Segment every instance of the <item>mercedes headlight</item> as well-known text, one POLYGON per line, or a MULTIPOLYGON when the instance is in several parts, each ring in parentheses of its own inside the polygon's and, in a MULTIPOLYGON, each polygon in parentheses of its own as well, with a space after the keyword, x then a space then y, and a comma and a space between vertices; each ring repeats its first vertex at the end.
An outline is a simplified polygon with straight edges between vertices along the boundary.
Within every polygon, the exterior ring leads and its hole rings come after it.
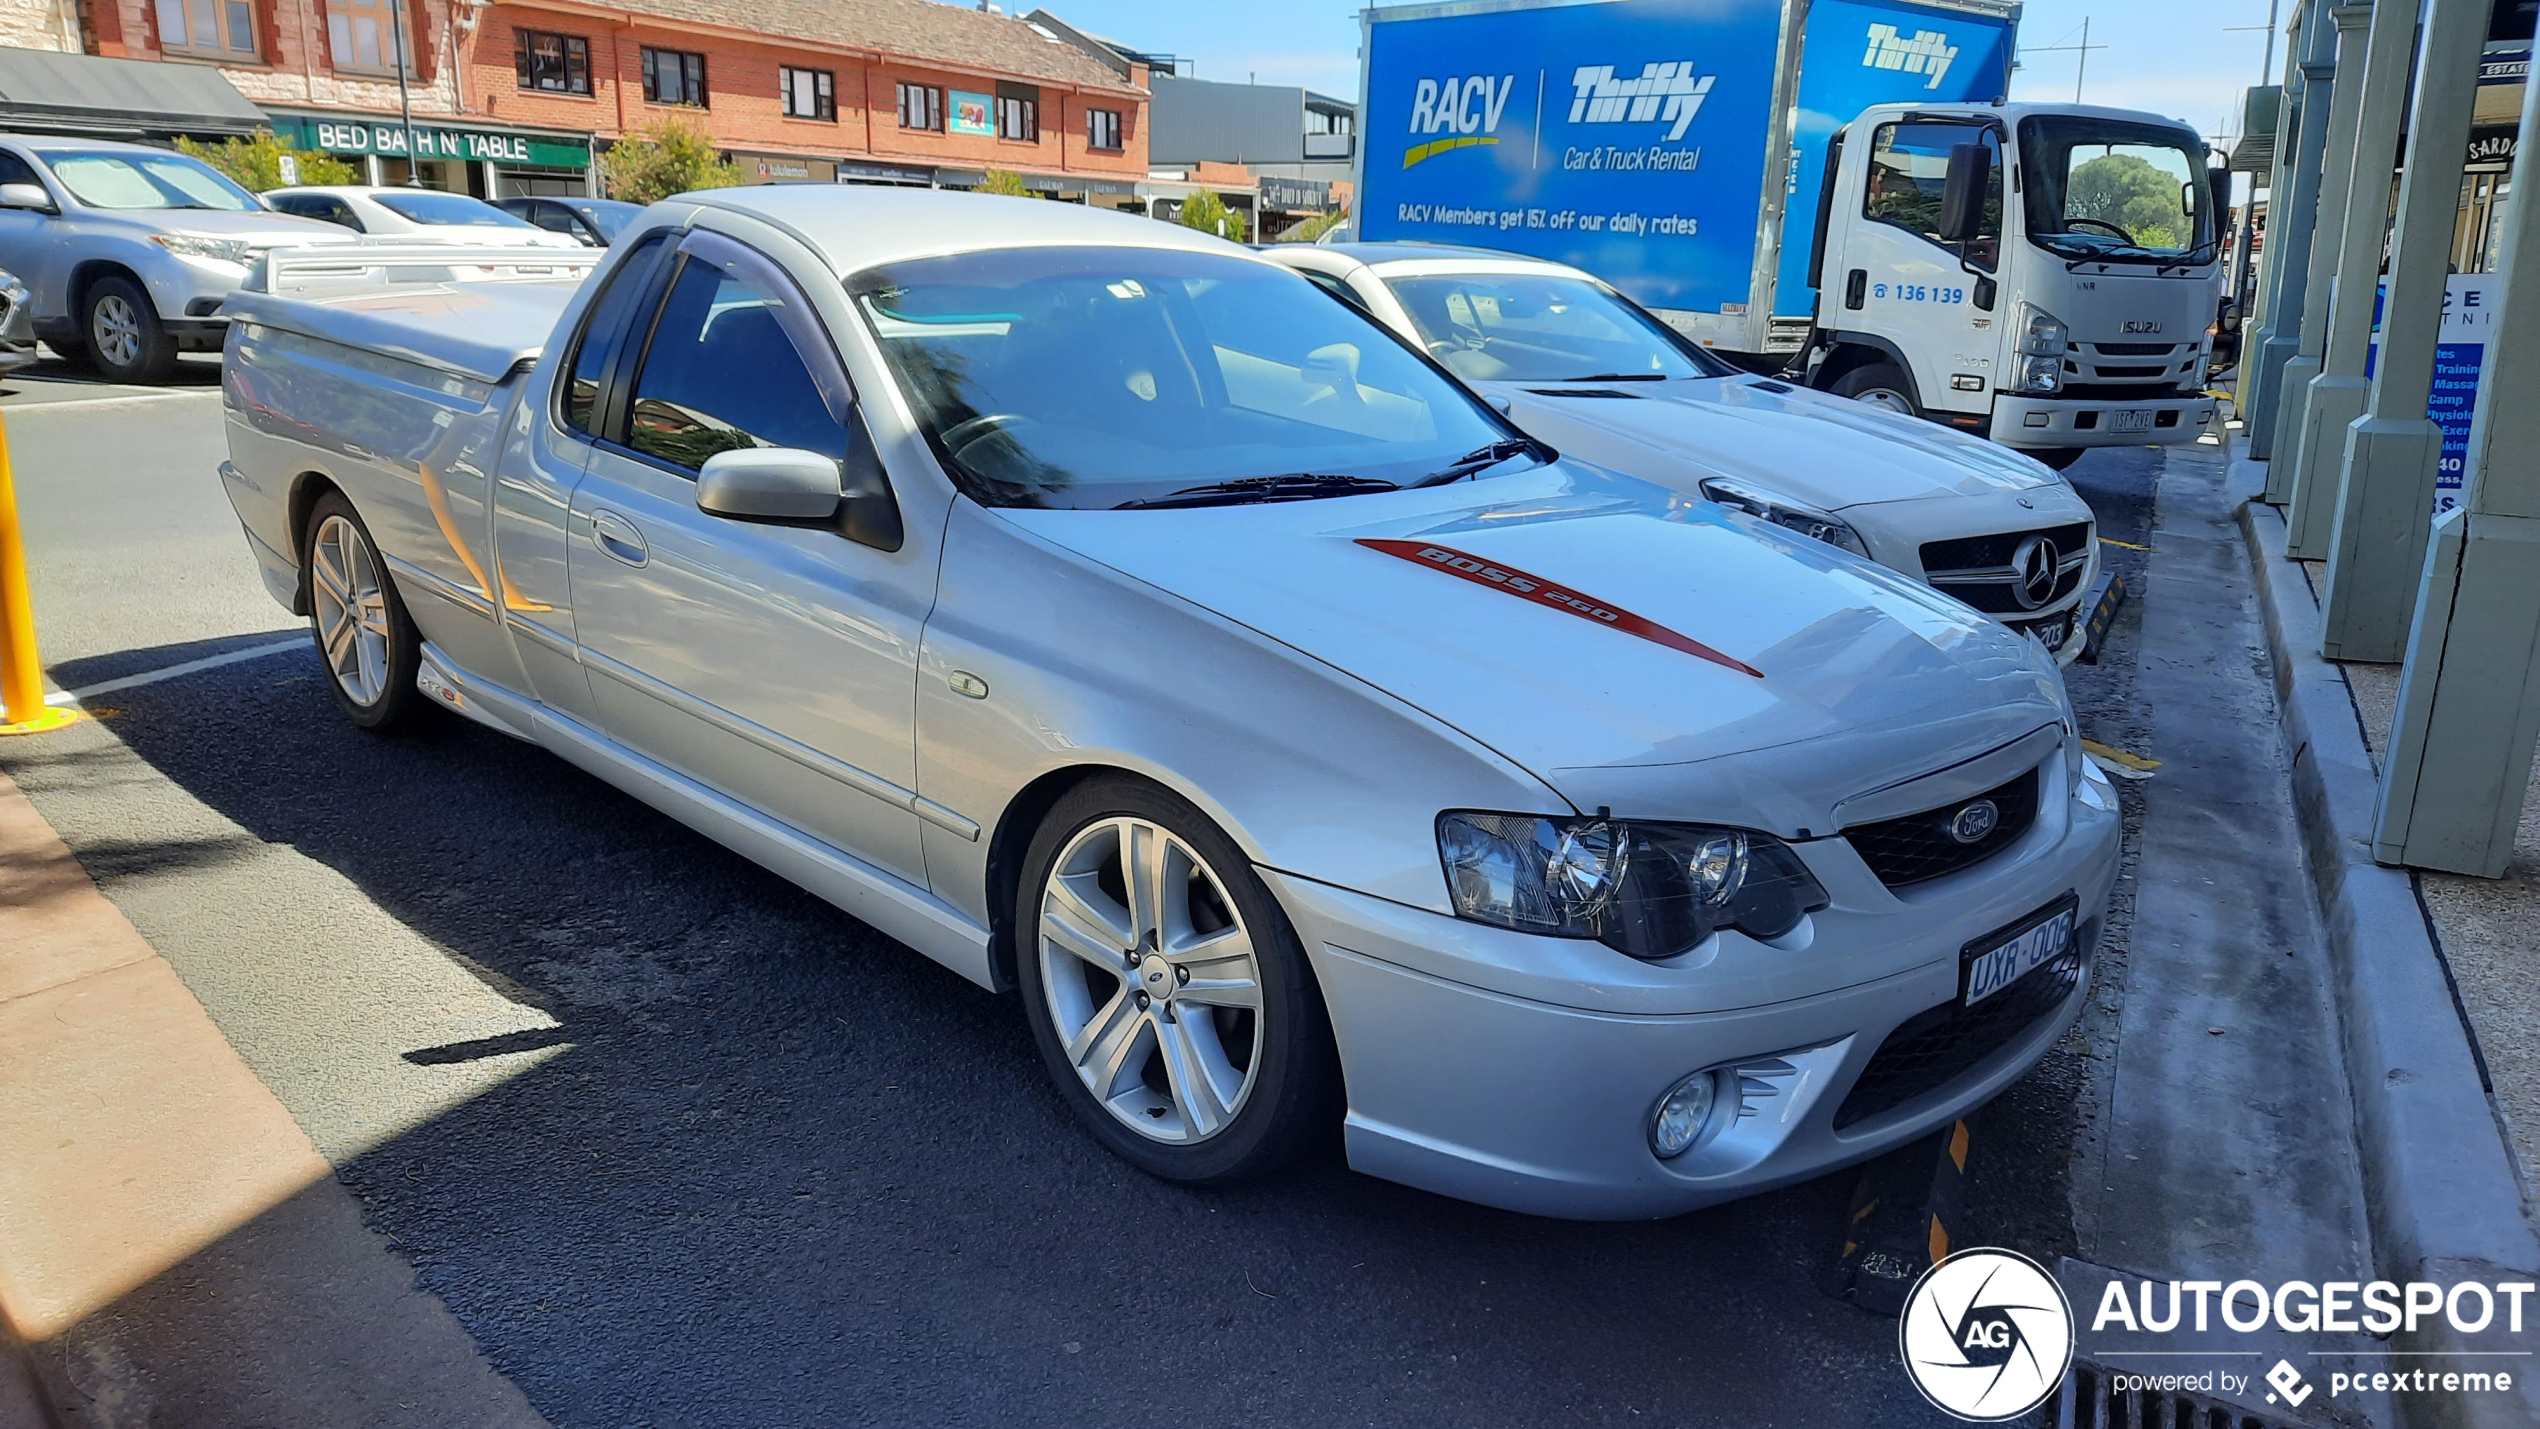
POLYGON ((1743 482, 1723 477, 1702 481, 1699 487, 1706 498, 1866 558, 1870 556, 1861 537, 1847 523, 1827 512, 1763 492, 1743 482))
POLYGON ((250 247, 246 239, 216 238, 185 234, 153 234, 153 240, 172 253, 179 256, 242 264, 249 262, 250 247))
POLYGON ((1529 933, 1596 940, 1631 956, 1653 960, 1678 956, 1720 929, 1733 927, 1761 940, 1781 937, 1830 900, 1790 847, 1765 833, 1700 825, 1456 811, 1441 815, 1437 826, 1441 857, 1457 916, 1529 933))

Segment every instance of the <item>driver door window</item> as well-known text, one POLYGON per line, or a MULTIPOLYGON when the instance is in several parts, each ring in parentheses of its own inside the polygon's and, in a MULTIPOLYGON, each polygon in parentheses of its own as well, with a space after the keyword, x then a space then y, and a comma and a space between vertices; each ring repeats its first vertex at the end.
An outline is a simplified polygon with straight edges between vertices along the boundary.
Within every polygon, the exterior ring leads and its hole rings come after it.
POLYGON ((1969 263, 1985 271, 1993 271, 1998 261, 2003 205, 2003 169, 1999 135, 1987 125, 1921 122, 1880 124, 1873 135, 1864 190, 1863 218, 1903 229, 1935 245, 1955 251, 1969 263), (1969 143, 1983 146, 1989 160, 1987 187, 1982 219, 1977 234, 1963 245, 1945 242, 1940 235, 1942 204, 1952 149, 1969 143))
POLYGON ((846 456, 847 435, 779 316, 786 302, 738 273, 690 258, 671 287, 636 383, 626 444, 640 452, 688 472, 696 472, 715 452, 750 447, 784 447, 815 451, 839 460, 846 456))

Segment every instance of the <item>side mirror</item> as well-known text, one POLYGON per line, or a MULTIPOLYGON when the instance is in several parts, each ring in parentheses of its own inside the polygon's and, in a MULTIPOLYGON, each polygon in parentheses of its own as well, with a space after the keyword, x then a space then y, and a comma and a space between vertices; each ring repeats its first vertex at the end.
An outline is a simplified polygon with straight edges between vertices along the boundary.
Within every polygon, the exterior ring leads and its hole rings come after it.
POLYGON ((2213 234, 2219 243, 2225 236, 2225 227, 2230 213, 2233 184, 2232 172, 2226 168, 2208 170, 2209 192, 2211 197, 2213 234))
POLYGON ((1983 144, 1961 144, 1952 146, 1946 172, 1939 221, 1939 236, 1944 242, 1961 243, 1977 237, 1982 229, 1991 168, 1991 150, 1983 144))
POLYGON ((747 448, 716 453, 705 462, 696 484, 696 502, 700 509, 714 515, 753 520, 788 521, 822 521, 835 517, 843 495, 839 462, 818 453, 788 448, 747 448))
POLYGON ((50 213, 58 211, 57 206, 47 191, 39 184, 22 181, 0 184, 0 209, 31 210, 50 213))

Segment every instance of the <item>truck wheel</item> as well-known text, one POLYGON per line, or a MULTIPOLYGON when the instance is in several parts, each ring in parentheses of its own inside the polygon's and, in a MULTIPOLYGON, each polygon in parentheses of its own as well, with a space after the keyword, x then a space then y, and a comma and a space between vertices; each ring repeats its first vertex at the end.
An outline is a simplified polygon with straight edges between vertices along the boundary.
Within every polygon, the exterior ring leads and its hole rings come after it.
POLYGON ((1289 1163, 1314 1135, 1335 1124, 1339 1073, 1326 1013, 1298 937, 1236 844, 1190 803, 1144 780, 1108 775, 1065 794, 1041 824, 1024 862, 1012 921, 1016 971, 1028 1023, 1061 1096, 1097 1139, 1120 1158, 1161 1179, 1188 1185, 1221 1185, 1265 1175, 1289 1163))
POLYGON ((154 383, 162 380, 174 369, 177 353, 176 341, 165 329, 149 296, 137 283, 118 274, 97 279, 86 292, 81 323, 82 343, 92 367, 111 380, 129 383, 154 383))
POLYGON ((1877 362, 1854 368, 1836 380, 1830 389, 1834 395, 1855 399, 1902 415, 1918 417, 1922 414, 1914 397, 1912 380, 1909 374, 1893 363, 1877 362))
POLYGON ((312 505, 303 542, 312 630, 338 703, 357 727, 378 731, 413 722, 430 703, 416 686, 422 641, 364 524, 341 492, 328 491, 312 505))

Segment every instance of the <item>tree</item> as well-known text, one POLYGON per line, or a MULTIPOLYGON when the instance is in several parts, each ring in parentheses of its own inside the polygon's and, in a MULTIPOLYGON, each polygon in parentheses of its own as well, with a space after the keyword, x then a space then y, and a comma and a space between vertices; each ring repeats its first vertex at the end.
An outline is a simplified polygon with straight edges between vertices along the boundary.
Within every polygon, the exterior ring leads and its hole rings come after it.
POLYGON ((985 194, 1020 197, 1040 197, 1039 193, 1030 187, 1019 173, 1008 170, 993 168, 986 171, 982 181, 974 192, 985 194))
POLYGON ((652 126, 628 135, 598 158, 609 198, 645 205, 683 192, 739 185, 744 181, 740 168, 721 159, 708 132, 674 115, 666 115, 652 126))
POLYGON ((2071 171, 2065 206, 2066 218, 2088 218, 2122 228, 2139 244, 2155 248, 2179 248, 2191 239, 2194 227, 2186 212, 2182 181, 2137 155, 2113 153, 2083 163, 2071 171))
POLYGON ((1273 241, 1281 243, 1313 243, 1349 217, 1345 208, 1323 212, 1305 219, 1287 229, 1273 241))
POLYGON ((248 138, 231 137, 214 146, 181 136, 176 142, 177 150, 214 168, 251 192, 260 193, 292 185, 336 185, 360 183, 359 171, 349 162, 319 153, 299 151, 269 130, 260 130, 248 138), (297 177, 286 181, 281 169, 285 154, 296 159, 297 177))
POLYGON ((1203 189, 1194 193, 1181 204, 1178 220, 1185 226, 1240 242, 1245 239, 1244 214, 1239 210, 1229 208, 1215 191, 1203 189))

